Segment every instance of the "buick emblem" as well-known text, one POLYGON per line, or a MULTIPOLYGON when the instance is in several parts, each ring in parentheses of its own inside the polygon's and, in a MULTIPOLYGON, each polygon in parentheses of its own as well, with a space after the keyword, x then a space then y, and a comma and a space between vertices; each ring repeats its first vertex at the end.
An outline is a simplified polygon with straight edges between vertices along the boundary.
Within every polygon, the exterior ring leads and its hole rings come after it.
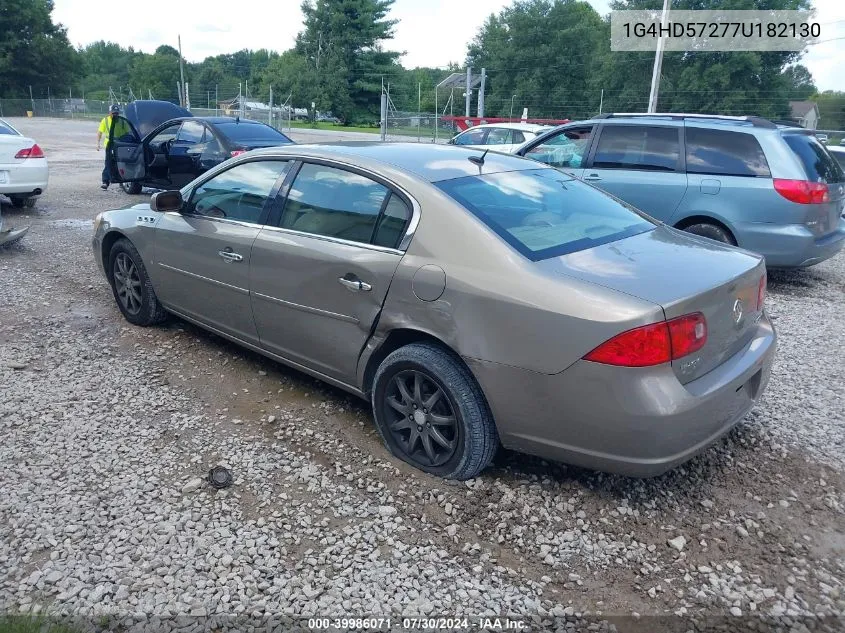
POLYGON ((733 306, 733 316, 735 324, 738 326, 742 319, 744 311, 744 307, 743 303, 741 299, 737 299, 733 306))

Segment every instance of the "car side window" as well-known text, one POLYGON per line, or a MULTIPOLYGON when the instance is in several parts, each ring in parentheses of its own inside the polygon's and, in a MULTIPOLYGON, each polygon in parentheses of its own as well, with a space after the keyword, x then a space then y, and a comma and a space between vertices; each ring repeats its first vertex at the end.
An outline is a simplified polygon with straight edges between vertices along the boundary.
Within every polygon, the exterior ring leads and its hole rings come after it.
POLYGON ((455 137, 454 145, 482 145, 487 131, 486 129, 471 129, 455 137))
POLYGON ((194 144, 202 142, 205 132, 205 128, 201 123, 193 121, 184 121, 176 137, 176 142, 182 144, 194 144))
POLYGON ((771 173, 766 158, 758 141, 752 134, 733 131, 686 127, 686 156, 687 172, 691 173, 721 175, 770 177, 771 173))
POLYGON ((229 219, 257 224, 261 222, 262 212, 266 202, 280 176, 284 175, 290 167, 290 161, 266 160, 242 163, 218 174, 195 189, 190 199, 186 213, 210 218, 229 219))
POLYGON ((520 130, 516 130, 511 130, 511 139, 512 137, 511 144, 520 144, 526 141, 524 134, 520 130))
POLYGON ((639 125, 608 125, 602 130, 594 157, 592 167, 599 169, 623 169, 661 171, 676 171, 680 152, 680 145, 677 128, 639 125))
POLYGON ((489 130, 485 145, 503 145, 512 143, 511 138, 511 130, 504 128, 494 128, 489 130))
POLYGON ((152 146, 160 146, 169 141, 175 139, 180 129, 181 124, 177 123, 176 124, 169 126, 162 130, 151 139, 150 144, 152 146))
POLYGON ((565 167, 578 168, 582 166, 586 159, 586 155, 593 133, 593 126, 585 126, 565 129, 548 138, 528 151, 525 155, 530 158, 557 168, 565 167))
MULTIPOLYGON (((390 192, 387 187, 361 175, 338 168, 318 164, 304 163, 295 178, 287 197, 281 221, 281 227, 318 235, 365 243, 371 243, 384 204, 390 192)), ((389 228, 385 228, 385 235, 389 234, 389 228)))
POLYGON ((375 245, 393 248, 397 248, 404 234, 408 223, 411 217, 411 210, 401 197, 394 193, 390 197, 384 211, 378 221, 372 242, 375 245))

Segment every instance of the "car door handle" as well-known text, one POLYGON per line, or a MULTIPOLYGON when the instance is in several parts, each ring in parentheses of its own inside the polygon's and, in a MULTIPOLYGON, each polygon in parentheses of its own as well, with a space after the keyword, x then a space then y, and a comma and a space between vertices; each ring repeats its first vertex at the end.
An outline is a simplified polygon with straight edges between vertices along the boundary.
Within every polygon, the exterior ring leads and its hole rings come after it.
POLYGON ((372 290, 372 286, 368 283, 356 278, 341 277, 338 278, 338 282, 352 292, 364 291, 368 292, 372 290))
POLYGON ((218 251, 218 255, 225 261, 228 263, 237 262, 243 261, 243 256, 230 250, 222 250, 218 251))
POLYGON ((593 173, 594 174, 589 174, 583 177, 583 180, 588 181, 599 181, 603 179, 597 174, 593 173))

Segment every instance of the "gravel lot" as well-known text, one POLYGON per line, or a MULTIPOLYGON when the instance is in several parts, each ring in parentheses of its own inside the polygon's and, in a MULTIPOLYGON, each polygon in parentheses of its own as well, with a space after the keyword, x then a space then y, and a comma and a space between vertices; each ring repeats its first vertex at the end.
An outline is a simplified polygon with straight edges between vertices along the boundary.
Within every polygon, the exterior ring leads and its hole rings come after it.
POLYGON ((123 320, 90 254, 91 221, 98 212, 144 198, 98 189, 102 155, 95 151, 95 122, 28 120, 13 123, 38 140, 51 162, 50 189, 33 211, 2 206, 6 222, 33 226, 21 244, 0 251, 0 457, 7 466, 0 496, 0 611, 68 613, 92 618, 113 615, 125 628, 159 615, 166 626, 202 628, 211 616, 439 616, 519 616, 531 630, 605 629, 686 631, 694 625, 749 630, 765 620, 769 630, 842 630, 845 625, 845 413, 845 319, 845 255, 803 272, 771 273, 768 307, 781 336, 778 358, 765 399, 729 437, 695 460, 658 479, 641 481, 580 470, 503 451, 483 477, 461 484, 429 477, 391 458, 381 445, 365 403, 178 320, 159 328, 137 329, 123 320), (237 480, 229 490, 215 491, 201 479, 219 463, 231 467, 237 480))

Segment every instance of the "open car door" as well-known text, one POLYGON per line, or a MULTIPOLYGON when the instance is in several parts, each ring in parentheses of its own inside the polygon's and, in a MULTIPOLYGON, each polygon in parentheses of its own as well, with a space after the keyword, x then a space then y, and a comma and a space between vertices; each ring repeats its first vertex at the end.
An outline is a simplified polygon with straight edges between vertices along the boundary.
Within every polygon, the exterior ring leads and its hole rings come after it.
POLYGON ((146 177, 146 165, 144 144, 134 125, 129 120, 122 116, 117 116, 117 120, 111 127, 108 144, 106 150, 110 155, 110 180, 115 183, 141 181, 146 177), (116 131, 119 136, 115 136, 116 131))

